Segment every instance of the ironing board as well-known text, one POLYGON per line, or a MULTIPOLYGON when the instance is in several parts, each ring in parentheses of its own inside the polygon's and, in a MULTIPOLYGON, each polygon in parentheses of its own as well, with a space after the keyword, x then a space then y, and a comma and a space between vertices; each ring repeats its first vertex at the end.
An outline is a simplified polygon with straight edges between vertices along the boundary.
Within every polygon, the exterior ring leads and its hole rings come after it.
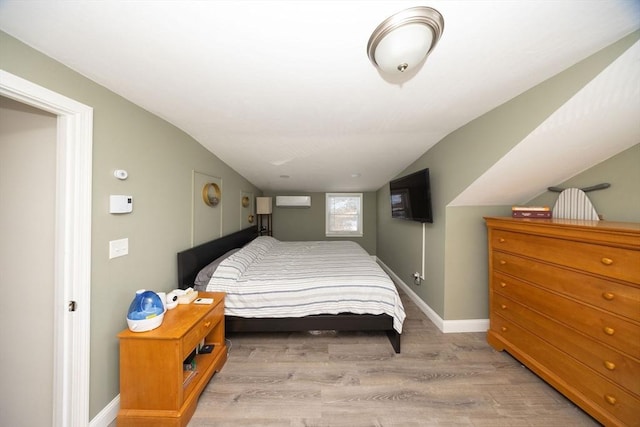
POLYGON ((553 208, 553 217, 556 218, 572 219, 599 220, 599 217, 594 207, 589 198, 583 190, 576 188, 567 188, 561 192, 553 208))

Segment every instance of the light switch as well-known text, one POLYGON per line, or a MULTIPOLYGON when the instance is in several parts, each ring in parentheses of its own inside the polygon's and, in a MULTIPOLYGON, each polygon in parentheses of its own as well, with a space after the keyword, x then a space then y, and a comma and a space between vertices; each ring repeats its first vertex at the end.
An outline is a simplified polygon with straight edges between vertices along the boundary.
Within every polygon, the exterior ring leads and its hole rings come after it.
POLYGON ((126 255, 128 254, 128 238, 123 238, 125 239, 113 240, 109 242, 109 259, 126 255))

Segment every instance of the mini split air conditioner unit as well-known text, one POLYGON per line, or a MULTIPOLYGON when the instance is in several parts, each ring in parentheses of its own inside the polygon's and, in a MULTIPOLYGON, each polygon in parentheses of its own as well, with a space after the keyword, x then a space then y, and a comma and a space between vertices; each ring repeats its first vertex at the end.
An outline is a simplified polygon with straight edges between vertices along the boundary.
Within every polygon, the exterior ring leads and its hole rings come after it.
POLYGON ((311 196, 276 196, 276 207, 311 207, 311 196))

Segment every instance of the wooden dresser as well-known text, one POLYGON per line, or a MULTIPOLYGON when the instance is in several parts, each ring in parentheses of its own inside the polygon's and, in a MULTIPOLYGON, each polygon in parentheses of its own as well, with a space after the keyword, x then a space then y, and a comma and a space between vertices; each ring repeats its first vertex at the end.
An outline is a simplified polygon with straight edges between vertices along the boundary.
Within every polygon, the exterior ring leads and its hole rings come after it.
POLYGON ((185 427, 194 412, 200 394, 215 372, 221 369, 227 358, 227 349, 225 341, 224 318, 224 293, 200 293, 199 297, 215 299, 211 305, 190 304, 178 305, 175 309, 167 311, 160 327, 152 331, 135 333, 127 329, 118 334, 120 341, 120 409, 117 420, 117 426, 147 427, 185 427), (207 344, 214 344, 212 353, 197 355, 195 359, 195 371, 183 370, 183 362, 203 340, 207 344))
POLYGON ((640 426, 640 224, 573 220, 545 219, 485 218, 488 230, 490 291, 490 327, 486 340, 498 351, 507 351, 600 422, 608 426, 640 426))

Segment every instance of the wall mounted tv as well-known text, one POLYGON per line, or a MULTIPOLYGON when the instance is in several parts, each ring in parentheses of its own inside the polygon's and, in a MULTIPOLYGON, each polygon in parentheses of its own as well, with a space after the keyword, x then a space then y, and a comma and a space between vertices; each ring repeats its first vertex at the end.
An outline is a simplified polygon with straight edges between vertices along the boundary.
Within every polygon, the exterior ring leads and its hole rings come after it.
POLYGON ((429 169, 427 168, 406 176, 390 181, 390 190, 392 218, 397 218, 422 222, 433 223, 430 186, 429 169))

